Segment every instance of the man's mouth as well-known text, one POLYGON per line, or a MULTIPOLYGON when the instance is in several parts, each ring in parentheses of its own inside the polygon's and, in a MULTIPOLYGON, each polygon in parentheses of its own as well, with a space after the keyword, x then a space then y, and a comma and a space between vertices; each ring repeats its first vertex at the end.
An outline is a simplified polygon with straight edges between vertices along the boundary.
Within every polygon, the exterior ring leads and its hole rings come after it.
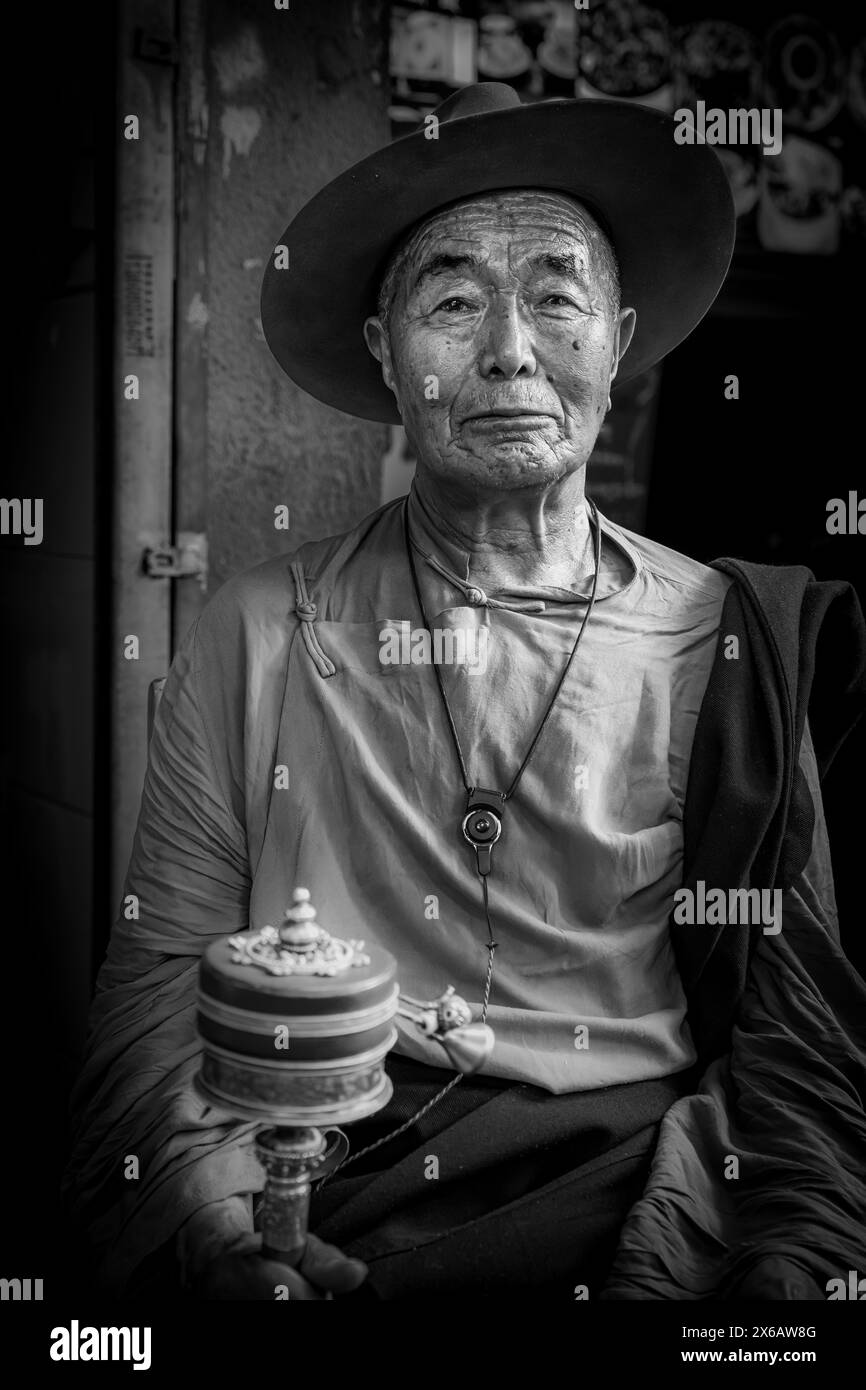
POLYGON ((464 419, 464 424, 484 427, 515 428, 519 427, 540 428, 552 421, 554 417, 550 414, 520 406, 501 406, 488 411, 474 413, 464 419))
POLYGON ((489 410, 474 412, 466 418, 472 420, 481 418, 500 417, 514 418, 528 416, 538 416, 544 418, 551 418, 548 412, 537 410, 529 407, 518 405, 503 405, 489 410))

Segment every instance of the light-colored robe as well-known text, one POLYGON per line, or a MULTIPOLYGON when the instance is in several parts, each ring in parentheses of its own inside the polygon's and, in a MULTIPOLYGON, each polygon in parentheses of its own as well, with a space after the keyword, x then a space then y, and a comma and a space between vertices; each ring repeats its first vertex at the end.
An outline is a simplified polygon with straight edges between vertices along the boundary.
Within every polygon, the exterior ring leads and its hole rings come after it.
MULTIPOLYGON (((263 1177, 251 1150, 252 1127, 208 1114, 190 1086, 200 1052, 194 1021, 198 957, 219 935, 278 922, 295 886, 309 887, 321 922, 336 934, 374 940, 395 954, 404 991, 431 999, 450 983, 479 1010, 486 958, 479 880, 459 828, 466 798, 431 667, 382 661, 389 631, 420 624, 407 566, 399 504, 389 504, 349 533, 266 563, 227 584, 210 603, 176 656, 158 712, 125 899, 138 903, 119 917, 97 987, 87 1061, 76 1095, 77 1141, 67 1182, 109 1277, 120 1287, 143 1258, 173 1237, 193 1213, 228 1196, 260 1191, 263 1177), (131 1153, 139 1158, 139 1181, 125 1182, 123 1166, 131 1153)), ((505 817, 489 887, 498 948, 489 1018, 498 1039, 487 1073, 561 1092, 672 1074, 695 1060, 666 923, 682 868, 682 813, 692 736, 715 648, 726 577, 604 520, 605 560, 596 606, 554 713, 505 817)), ((460 554, 440 541, 416 500, 410 515, 425 606, 432 628, 487 629, 485 671, 452 665, 442 670, 468 766, 478 786, 505 788, 520 763, 585 612, 585 597, 553 590, 479 596, 460 554)), ((437 1046, 402 1025, 398 1049, 441 1067, 437 1046)), ((825 867, 808 913, 824 922, 833 891, 825 867)), ((235 1210, 241 1226, 248 1217, 245 1199, 235 1210)))

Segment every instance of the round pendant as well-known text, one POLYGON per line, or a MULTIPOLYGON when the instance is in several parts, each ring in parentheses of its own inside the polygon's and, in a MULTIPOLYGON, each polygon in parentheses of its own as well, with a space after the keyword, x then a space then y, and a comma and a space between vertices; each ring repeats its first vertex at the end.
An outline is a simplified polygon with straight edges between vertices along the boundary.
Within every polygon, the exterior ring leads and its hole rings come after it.
POLYGON ((498 841, 502 832, 502 822, 496 812, 488 808, 476 808, 470 810, 464 817, 462 823, 463 836, 475 847, 489 847, 498 841))

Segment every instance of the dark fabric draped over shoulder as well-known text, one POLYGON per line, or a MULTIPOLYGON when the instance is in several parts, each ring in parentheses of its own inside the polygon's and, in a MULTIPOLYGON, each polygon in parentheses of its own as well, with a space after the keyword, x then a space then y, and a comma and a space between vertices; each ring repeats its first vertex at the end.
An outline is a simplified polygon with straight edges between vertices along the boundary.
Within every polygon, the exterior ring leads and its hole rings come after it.
POLYGON ((696 1094, 675 1102, 662 1122, 647 1187, 625 1222, 604 1299, 694 1300, 732 1296, 757 1269, 782 1260, 802 1272, 813 1290, 866 1265, 866 986, 842 950, 824 859, 827 843, 819 781, 866 703, 863 617, 849 585, 816 583, 809 572, 719 561, 735 578, 724 608, 715 662, 696 731, 685 813, 686 884, 773 886, 784 892, 781 931, 672 924, 672 933, 696 1040, 707 1067, 696 1094))
MULTIPOLYGON (((684 886, 694 891, 697 882, 725 887, 790 888, 809 858, 814 824, 813 800, 797 759, 808 712, 819 775, 823 779, 836 753, 866 707, 866 630, 856 593, 847 582, 818 582, 805 567, 772 567, 723 558, 713 565, 735 579, 726 596, 713 668, 696 727, 684 812, 684 886)), ((689 1021, 700 1057, 706 1064, 726 1050, 760 926, 687 926, 670 919, 678 968, 689 1002, 689 1021)))

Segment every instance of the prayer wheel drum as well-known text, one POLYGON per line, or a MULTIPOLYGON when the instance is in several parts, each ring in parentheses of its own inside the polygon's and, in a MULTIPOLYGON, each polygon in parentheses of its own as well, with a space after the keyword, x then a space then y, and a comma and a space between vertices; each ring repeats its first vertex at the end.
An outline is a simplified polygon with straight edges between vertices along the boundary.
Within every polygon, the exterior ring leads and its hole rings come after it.
MULTIPOLYGON (((393 1021, 397 1008, 396 962, 386 951, 332 938, 315 926, 312 915, 281 929, 222 939, 208 947, 199 966, 198 1026, 204 1047, 198 1089, 213 1104, 243 1118, 281 1125, 317 1125, 353 1122, 385 1106, 392 1090, 383 1061, 398 1036, 393 1021)), ((313 915, 304 891, 296 889, 296 900, 313 915)))
POLYGON ((448 988, 439 999, 426 1002, 399 996, 394 958, 384 949, 334 937, 318 925, 308 890, 297 887, 284 925, 219 939, 205 950, 199 968, 198 1027, 204 1050, 195 1088, 208 1104, 235 1117, 273 1126, 256 1134, 255 1148, 266 1174, 262 1215, 263 1255, 297 1265, 304 1251, 311 1184, 347 1160, 348 1140, 338 1128, 331 1144, 317 1127, 354 1122, 386 1106, 393 1091, 383 1063, 398 1034, 393 1021, 398 1013, 441 1044, 452 1065, 467 1075, 481 1065, 494 1046, 492 1029, 471 1019, 471 1009, 448 988))

